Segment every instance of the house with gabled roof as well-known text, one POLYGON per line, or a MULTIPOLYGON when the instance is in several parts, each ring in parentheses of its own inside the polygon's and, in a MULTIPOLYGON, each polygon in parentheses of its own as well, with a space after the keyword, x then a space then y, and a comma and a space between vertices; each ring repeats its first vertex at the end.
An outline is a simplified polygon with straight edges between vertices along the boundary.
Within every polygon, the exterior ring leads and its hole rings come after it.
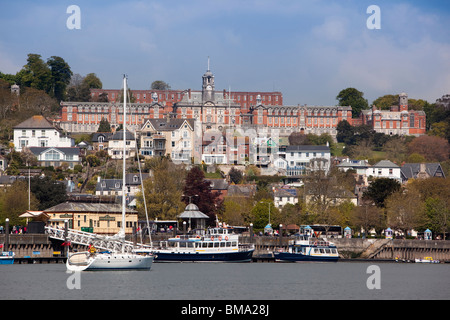
POLYGON ((169 156, 175 162, 179 162, 190 163, 194 152, 194 143, 195 119, 180 119, 166 118, 164 119, 148 119, 141 128, 141 145, 140 154, 147 158, 150 158, 156 156, 169 156))
POLYGON ((29 149, 37 159, 39 165, 46 167, 50 166, 57 167, 61 166, 63 163, 67 163, 69 168, 73 169, 76 164, 81 164, 80 153, 80 148, 74 147, 29 147, 29 149))
POLYGON ((62 130, 56 127, 47 119, 41 115, 35 115, 28 119, 13 127, 14 141, 13 139, 14 145, 16 151, 21 152, 26 147, 62 147, 66 148, 75 146, 74 139, 64 134, 62 130))
POLYGON ((366 173, 367 177, 371 176, 375 178, 389 178, 399 181, 397 182, 401 182, 401 169, 399 168, 401 167, 389 160, 382 160, 370 167, 368 167, 366 173))
MULTIPOLYGON (((108 155, 113 159, 123 159, 124 141, 123 142, 124 134, 122 129, 109 136, 108 149, 108 155)), ((136 155, 136 141, 133 133, 127 130, 125 138, 126 145, 125 150, 125 159, 131 158, 136 155)))
POLYGON ((401 178, 403 183, 407 182, 410 179, 424 179, 434 177, 440 177, 445 178, 444 171, 439 163, 405 163, 401 168, 401 178))

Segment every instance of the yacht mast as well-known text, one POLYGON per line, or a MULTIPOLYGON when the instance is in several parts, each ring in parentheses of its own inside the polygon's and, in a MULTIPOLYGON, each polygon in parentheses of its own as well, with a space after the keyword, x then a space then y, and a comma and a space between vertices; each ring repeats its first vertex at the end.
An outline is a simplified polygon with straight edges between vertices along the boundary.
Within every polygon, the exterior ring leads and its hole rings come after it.
MULTIPOLYGON (((124 240, 125 238, 125 220, 126 200, 126 188, 125 184, 126 180, 125 181, 126 161, 126 109, 127 87, 127 80, 126 75, 124 75, 123 80, 123 85, 124 89, 123 94, 123 146, 123 161, 122 184, 122 229, 124 240)), ((124 246, 121 247, 124 248, 124 246)))

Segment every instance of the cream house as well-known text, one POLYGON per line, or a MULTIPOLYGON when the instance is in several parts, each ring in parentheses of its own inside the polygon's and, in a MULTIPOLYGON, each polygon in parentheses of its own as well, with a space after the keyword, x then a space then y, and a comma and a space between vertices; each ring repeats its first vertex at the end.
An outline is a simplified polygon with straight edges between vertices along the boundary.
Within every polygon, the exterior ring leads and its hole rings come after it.
POLYGON ((194 151, 194 119, 148 119, 142 127, 140 141, 141 143, 140 154, 148 158, 156 156, 169 156, 175 162, 191 163, 194 151))

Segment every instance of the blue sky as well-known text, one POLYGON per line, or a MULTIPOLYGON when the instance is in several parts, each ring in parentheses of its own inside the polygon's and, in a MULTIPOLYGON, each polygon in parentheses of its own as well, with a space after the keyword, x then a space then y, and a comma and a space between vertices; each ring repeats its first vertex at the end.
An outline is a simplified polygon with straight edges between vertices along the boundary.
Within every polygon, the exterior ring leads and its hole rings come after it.
POLYGON ((174 89, 201 89, 201 77, 207 67, 207 56, 211 59, 211 71, 215 74, 216 90, 229 89, 239 91, 282 91, 285 105, 335 105, 338 92, 346 87, 354 87, 363 92, 370 103, 379 96, 407 92, 410 98, 422 98, 432 102, 450 90, 450 1, 315 0, 186 0, 154 1, 58 0, 24 1, 0 1, 0 72, 15 73, 25 64, 28 53, 38 53, 45 60, 51 56, 60 56, 68 62, 73 72, 83 75, 93 72, 102 80, 104 88, 121 88, 121 74, 128 74, 130 88, 135 89, 148 89, 154 80, 165 80, 174 89), (79 6, 81 13, 81 29, 70 30, 65 26, 70 14, 66 13, 67 7, 72 4, 79 6), (371 30, 366 27, 366 20, 372 15, 365 12, 370 5, 380 6, 381 30, 371 30))

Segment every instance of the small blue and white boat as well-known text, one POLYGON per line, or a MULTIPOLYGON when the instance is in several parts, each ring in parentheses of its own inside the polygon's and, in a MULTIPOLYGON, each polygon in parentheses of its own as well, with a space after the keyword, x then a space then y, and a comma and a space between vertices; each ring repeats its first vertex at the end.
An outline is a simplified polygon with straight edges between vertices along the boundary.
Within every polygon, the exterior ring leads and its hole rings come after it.
POLYGON ((0 264, 13 264, 14 262, 14 256, 15 256, 14 252, 10 251, 3 251, 1 252, 0 253, 0 264))
POLYGON ((329 261, 334 262, 339 259, 339 254, 335 244, 324 239, 320 239, 315 236, 312 228, 308 226, 303 229, 304 233, 296 235, 294 240, 290 240, 289 243, 288 250, 284 251, 274 252, 274 257, 276 261, 289 261, 293 262, 310 261, 329 261))
POLYGON ((251 261, 252 255, 255 249, 254 244, 239 244, 239 234, 234 234, 230 228, 217 227, 209 229, 205 235, 182 235, 170 238, 166 241, 160 241, 157 248, 154 247, 153 252, 155 255, 155 262, 246 262, 251 261))

